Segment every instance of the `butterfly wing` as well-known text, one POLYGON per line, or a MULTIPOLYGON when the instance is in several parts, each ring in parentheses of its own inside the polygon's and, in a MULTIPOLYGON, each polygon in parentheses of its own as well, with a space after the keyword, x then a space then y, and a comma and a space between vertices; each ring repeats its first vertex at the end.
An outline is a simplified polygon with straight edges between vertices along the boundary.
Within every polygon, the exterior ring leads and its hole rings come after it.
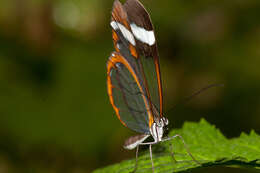
POLYGON ((118 0, 115 0, 113 6, 111 22, 113 42, 116 52, 113 53, 108 62, 108 89, 110 100, 119 118, 123 124, 138 132, 147 133, 155 119, 159 119, 162 114, 162 91, 160 74, 158 53, 154 35, 153 28, 149 15, 140 3, 136 0, 127 0, 123 6, 118 0), (131 85, 127 86, 130 81, 131 85), (127 88, 131 86, 135 88, 127 88))
POLYGON ((150 134, 150 125, 153 121, 152 120, 152 116, 151 111, 149 108, 149 104, 147 98, 144 94, 143 88, 141 86, 134 70, 130 65, 128 61, 118 52, 113 52, 107 63, 107 82, 109 98, 112 105, 118 117, 123 124, 133 130, 140 133, 145 134, 150 134))
POLYGON ((150 99, 152 103, 157 109, 161 118, 163 111, 163 102, 162 85, 160 73, 159 57, 158 54, 156 41, 154 33, 154 28, 151 21, 150 17, 148 13, 141 3, 137 0, 127 0, 125 4, 124 3, 124 8, 126 11, 130 25, 131 30, 136 40, 136 45, 137 53, 141 62, 143 68, 144 74, 143 73, 144 78, 147 83, 150 99))
POLYGON ((149 99, 150 108, 152 109, 155 107, 156 112, 153 112, 154 116, 158 116, 162 117, 163 107, 162 87, 161 80, 159 64, 159 59, 155 37, 152 24, 149 15, 141 3, 137 0, 127 0, 123 6, 118 0, 115 0, 112 13, 112 17, 111 22, 113 37, 114 44, 116 51, 121 53, 129 62, 136 72, 138 74, 140 82, 143 86, 146 94, 149 99))

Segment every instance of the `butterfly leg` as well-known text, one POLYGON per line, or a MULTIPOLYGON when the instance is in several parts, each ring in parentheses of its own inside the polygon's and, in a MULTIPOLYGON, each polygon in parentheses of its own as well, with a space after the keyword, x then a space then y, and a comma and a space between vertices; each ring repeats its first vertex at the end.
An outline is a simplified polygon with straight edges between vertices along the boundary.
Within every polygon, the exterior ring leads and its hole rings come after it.
POLYGON ((150 156, 152 167, 152 172, 154 173, 155 169, 154 171, 154 165, 152 157, 152 146, 153 144, 157 144, 158 142, 159 141, 155 141, 153 142, 141 143, 138 145, 149 145, 150 156))
POLYGON ((150 144, 149 147, 150 155, 152 166, 152 172, 154 173, 154 165, 152 157, 152 144, 150 144))
POLYGON ((181 140, 184 146, 186 151, 193 160, 195 162, 198 164, 202 164, 198 161, 197 161, 191 153, 189 149, 181 135, 177 134, 173 136, 165 139, 162 141, 166 141, 171 140, 177 137, 179 137, 181 140))
POLYGON ((186 151, 193 160, 195 162, 198 164, 202 164, 200 162, 195 159, 195 158, 191 153, 183 138, 181 135, 176 134, 175 136, 180 138, 186 150, 186 151))
POLYGON ((136 172, 138 165, 138 155, 139 149, 139 145, 137 145, 136 150, 136 158, 135 167, 133 171, 130 173, 132 173, 136 172))
POLYGON ((172 158, 175 163, 177 163, 177 161, 174 156, 173 148, 173 144, 171 142, 170 144, 170 151, 172 158))

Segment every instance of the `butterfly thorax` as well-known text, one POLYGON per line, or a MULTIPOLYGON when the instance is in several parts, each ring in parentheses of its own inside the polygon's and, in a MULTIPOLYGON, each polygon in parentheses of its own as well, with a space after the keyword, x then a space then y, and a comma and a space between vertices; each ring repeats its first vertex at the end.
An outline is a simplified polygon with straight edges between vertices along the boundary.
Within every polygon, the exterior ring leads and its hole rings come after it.
POLYGON ((163 117, 161 118, 157 121, 155 121, 152 125, 150 129, 150 132, 152 136, 153 137, 155 142, 158 142, 162 140, 164 129, 164 127, 168 125, 169 122, 167 118, 163 117))

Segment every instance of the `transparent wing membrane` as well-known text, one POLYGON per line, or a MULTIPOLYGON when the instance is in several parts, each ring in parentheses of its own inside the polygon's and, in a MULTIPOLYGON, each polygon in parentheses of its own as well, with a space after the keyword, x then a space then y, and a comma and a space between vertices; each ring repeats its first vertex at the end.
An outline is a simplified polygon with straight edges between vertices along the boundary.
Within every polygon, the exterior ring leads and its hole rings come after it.
MULTIPOLYGON (((130 72, 127 66, 122 63, 118 62, 113 62, 113 67, 109 69, 108 81, 110 81, 109 88, 112 92, 111 93, 110 100, 112 99, 114 105, 118 110, 118 115, 121 122, 131 129, 137 132, 146 134, 150 134, 149 127, 149 123, 150 121, 149 116, 149 112, 151 112, 147 99, 147 97, 140 87, 140 84, 138 87, 138 82, 130 72)), ((111 61, 108 63, 112 63, 111 61)))
POLYGON ((142 56, 141 58, 140 56, 140 60, 142 63, 144 74, 148 86, 151 102, 158 112, 160 112, 160 102, 158 84, 157 76, 156 72, 156 68, 154 62, 155 61, 151 58, 146 58, 142 56))

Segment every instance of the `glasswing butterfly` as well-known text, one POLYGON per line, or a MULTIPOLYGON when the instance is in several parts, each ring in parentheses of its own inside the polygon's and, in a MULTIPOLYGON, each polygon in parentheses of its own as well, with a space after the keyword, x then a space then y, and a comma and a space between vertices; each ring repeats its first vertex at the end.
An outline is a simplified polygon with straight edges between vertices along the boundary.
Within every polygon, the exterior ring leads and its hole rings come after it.
POLYGON ((136 148, 136 162, 135 171, 137 168, 137 162, 139 145, 149 145, 150 154, 153 172, 154 172, 154 166, 152 158, 152 145, 164 141, 170 140, 176 137, 180 137, 189 154, 195 162, 196 161, 189 151, 180 135, 176 135, 169 138, 163 138, 164 128, 169 124, 168 119, 163 116, 163 100, 161 76, 160 75, 159 59, 153 27, 149 14, 138 0, 128 0, 122 5, 119 0, 115 0, 113 5, 111 22, 113 43, 114 43, 115 50, 111 55, 107 63, 107 88, 110 101, 115 111, 117 116, 123 125, 141 134, 127 139, 123 147, 130 150, 136 148), (153 136, 154 142, 144 142, 149 136, 153 136))

